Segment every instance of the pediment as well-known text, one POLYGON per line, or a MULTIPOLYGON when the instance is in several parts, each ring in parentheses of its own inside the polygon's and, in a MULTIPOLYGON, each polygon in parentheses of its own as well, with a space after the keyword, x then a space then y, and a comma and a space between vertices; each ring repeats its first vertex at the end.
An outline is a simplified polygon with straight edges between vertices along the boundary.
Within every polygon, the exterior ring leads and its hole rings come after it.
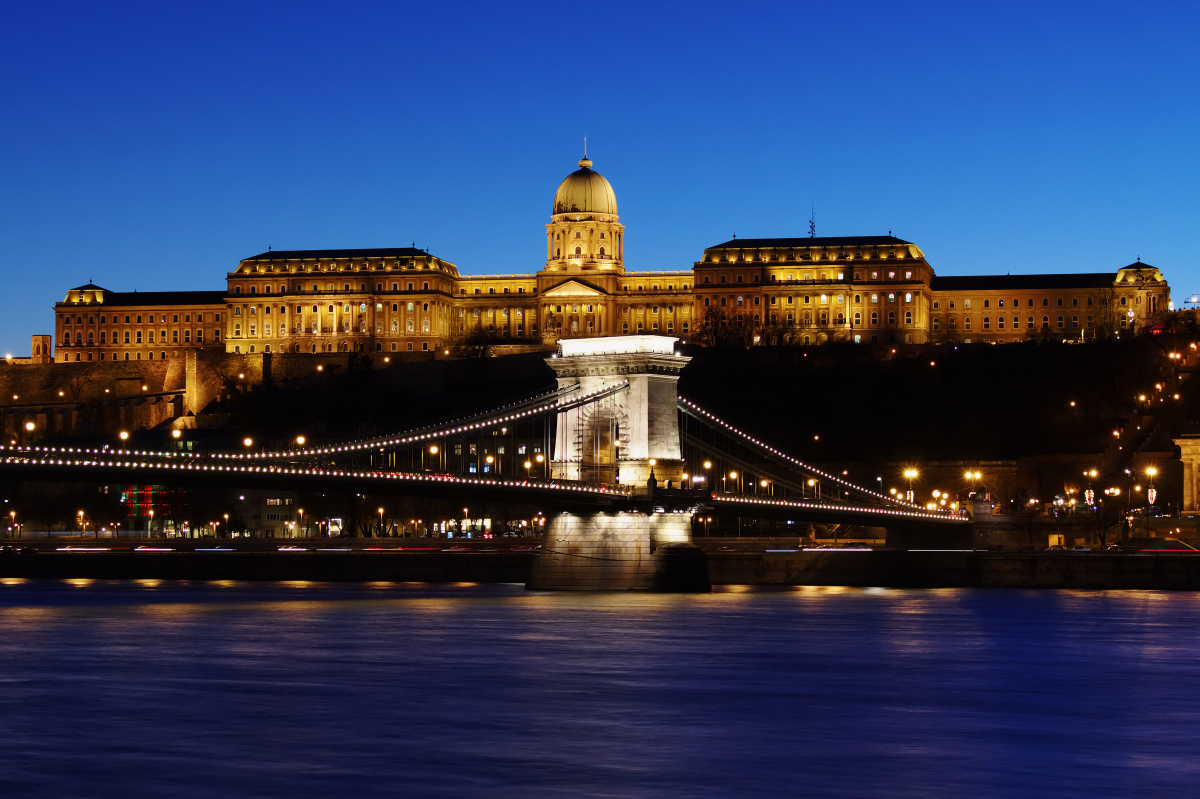
POLYGON ((605 292, 576 279, 570 279, 543 292, 541 296, 549 298, 569 297, 573 298, 586 297, 592 298, 605 296, 605 292))

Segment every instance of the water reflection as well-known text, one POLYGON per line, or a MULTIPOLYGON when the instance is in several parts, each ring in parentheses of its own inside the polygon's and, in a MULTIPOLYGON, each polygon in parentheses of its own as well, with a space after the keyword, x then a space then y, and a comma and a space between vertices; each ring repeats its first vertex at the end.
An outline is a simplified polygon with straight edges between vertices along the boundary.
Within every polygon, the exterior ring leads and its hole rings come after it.
POLYGON ((1192 594, 1093 592, 910 591, 830 588, 733 589, 706 595, 550 594, 497 585, 180 583, 169 581, 0 583, 0 753, 4 795, 353 796, 787 796, 1188 796, 1197 774, 1189 747, 1200 674, 1200 646, 1194 640, 1200 605, 1192 594))

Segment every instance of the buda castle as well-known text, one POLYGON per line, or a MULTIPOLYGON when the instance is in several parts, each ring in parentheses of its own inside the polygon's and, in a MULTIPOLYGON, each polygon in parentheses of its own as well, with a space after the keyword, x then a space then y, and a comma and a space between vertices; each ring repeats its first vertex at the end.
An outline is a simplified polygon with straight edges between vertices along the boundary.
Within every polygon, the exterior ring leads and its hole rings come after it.
POLYGON ((166 360, 200 348, 236 353, 381 353, 437 352, 474 331, 486 332, 486 340, 525 349, 552 346, 558 339, 647 333, 669 335, 697 343, 818 344, 833 341, 918 344, 1020 341, 1032 333, 1079 339, 1134 326, 1169 308, 1169 288, 1160 271, 1140 261, 1113 271, 1075 274, 937 276, 916 244, 891 236, 735 239, 708 247, 688 270, 645 272, 625 270, 623 233, 614 190, 585 156, 555 191, 542 270, 524 275, 462 275, 454 264, 416 248, 270 251, 244 259, 226 277, 225 291, 116 292, 91 284, 71 289, 56 306, 54 342, 34 341, 45 361, 166 360))

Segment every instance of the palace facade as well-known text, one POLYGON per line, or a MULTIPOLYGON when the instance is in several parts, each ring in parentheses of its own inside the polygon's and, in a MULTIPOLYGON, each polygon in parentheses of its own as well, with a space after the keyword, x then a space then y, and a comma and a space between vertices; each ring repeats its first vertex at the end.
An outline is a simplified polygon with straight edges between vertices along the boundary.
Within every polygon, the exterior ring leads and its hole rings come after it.
POLYGON ((268 251, 242 260, 226 277, 225 291, 165 292, 114 292, 92 284, 72 289, 55 307, 54 361, 163 360, 200 348, 238 353, 435 352, 473 331, 487 332, 489 340, 522 347, 547 346, 562 338, 658 333, 709 344, 724 339, 746 343, 818 344, 837 340, 871 343, 1008 342, 1039 334, 1079 339, 1138 325, 1169 305, 1169 287, 1159 270, 1140 261, 1107 273, 938 277, 917 245, 892 236, 735 239, 707 248, 689 270, 628 272, 624 263, 624 234, 613 189, 585 157, 557 188, 546 234, 546 261, 541 271, 522 275, 462 275, 454 264, 416 248, 268 251))

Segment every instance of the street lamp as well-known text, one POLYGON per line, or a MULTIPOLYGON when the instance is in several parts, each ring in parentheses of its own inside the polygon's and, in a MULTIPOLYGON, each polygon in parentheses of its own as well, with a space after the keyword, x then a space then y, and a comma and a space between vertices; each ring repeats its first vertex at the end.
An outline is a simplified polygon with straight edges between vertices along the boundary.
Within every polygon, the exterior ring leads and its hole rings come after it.
POLYGON ((380 517, 380 532, 382 537, 383 529, 383 523, 384 509, 385 508, 381 507, 377 509, 380 517))
POLYGON ((466 534, 468 518, 468 508, 464 506, 463 510, 464 516, 463 527, 461 532, 465 536, 466 534))
POLYGON ((153 534, 153 523, 154 511, 151 507, 149 510, 149 519, 147 533, 147 537, 151 537, 153 534))
POLYGON ((245 437, 242 442, 244 446, 248 448, 252 446, 254 442, 251 437, 245 437))
POLYGON ((80 509, 77 513, 78 520, 81 530, 81 537, 83 534, 85 529, 84 524, 84 511, 80 509))
POLYGON ((19 537, 19 527, 16 523, 16 511, 12 510, 9 515, 10 515, 12 526, 16 531, 16 537, 19 537))
POLYGON ((1158 473, 1157 467, 1148 467, 1146 470, 1149 484, 1147 493, 1148 505, 1154 505, 1157 493, 1157 492, 1154 486, 1154 480, 1158 473))
POLYGON ((523 465, 527 472, 527 481, 530 476, 530 470, 532 465, 532 461, 526 460, 523 465))
POLYGON ((126 442, 129 437, 129 433, 123 430, 119 432, 119 438, 122 442, 126 442))
POLYGON ((226 526, 227 530, 227 534, 229 534, 229 526, 228 522, 229 518, 229 513, 224 513, 223 516, 226 526))
POLYGON ((906 496, 906 501, 912 503, 914 499, 914 494, 912 486, 913 480, 918 477, 919 471, 914 468, 908 468, 904 470, 903 475, 908 480, 908 488, 906 496))
POLYGON ((490 467, 495 461, 494 456, 488 454, 485 459, 485 460, 488 465, 488 471, 490 471, 490 467))

